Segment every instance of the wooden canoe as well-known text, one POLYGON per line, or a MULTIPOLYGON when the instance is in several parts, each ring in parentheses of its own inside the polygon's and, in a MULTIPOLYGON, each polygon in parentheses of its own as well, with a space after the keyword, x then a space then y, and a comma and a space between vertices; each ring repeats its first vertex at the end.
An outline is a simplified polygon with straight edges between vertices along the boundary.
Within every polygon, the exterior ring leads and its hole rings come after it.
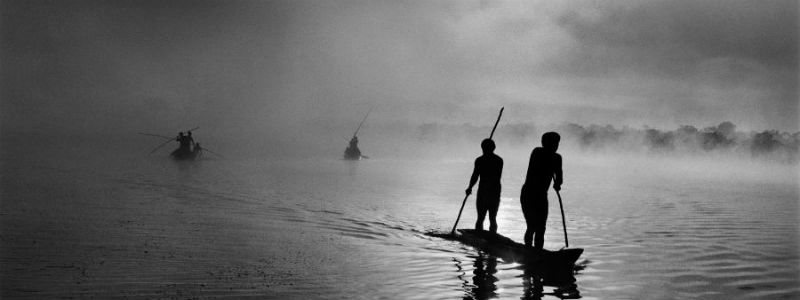
POLYGON ((566 267, 573 266, 583 252, 583 249, 579 248, 562 249, 557 251, 543 250, 537 250, 516 242, 509 238, 498 234, 487 231, 479 231, 472 229, 459 229, 457 234, 448 236, 455 240, 474 247, 505 260, 528 264, 544 265, 550 267, 566 267))

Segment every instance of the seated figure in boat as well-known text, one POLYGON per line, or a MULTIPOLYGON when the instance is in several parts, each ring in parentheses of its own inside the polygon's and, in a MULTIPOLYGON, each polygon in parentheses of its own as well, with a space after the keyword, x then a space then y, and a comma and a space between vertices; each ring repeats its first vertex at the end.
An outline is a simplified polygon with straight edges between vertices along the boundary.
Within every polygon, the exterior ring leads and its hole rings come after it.
POLYGON ((184 157, 188 155, 192 154, 192 149, 193 139, 191 136, 191 132, 188 132, 188 134, 184 134, 183 132, 179 132, 178 138, 177 136, 175 140, 179 142, 179 148, 173 151, 171 155, 175 157, 184 157))
POLYGON ((192 138, 191 140, 190 131, 188 134, 190 135, 186 135, 182 132, 178 132, 180 133, 176 139, 177 142, 179 142, 179 148, 186 150, 190 149, 192 138))
POLYGON ((537 249, 543 249, 545 229, 548 213, 548 203, 547 194, 552 180, 553 187, 556 191, 560 191, 563 180, 562 163, 562 157, 556 152, 558 148, 560 140, 560 136, 555 132, 547 132, 541 138, 542 147, 536 147, 531 154, 525 182, 522 188, 520 200, 527 227, 524 237, 525 245, 530 247, 533 241, 533 247, 537 249))
POLYGON ((483 230, 483 224, 486 214, 489 213, 490 227, 490 231, 496 234, 497 228, 496 216, 499 208, 501 189, 501 179, 503 164, 503 159, 494 153, 495 147, 495 143, 490 139, 484 139, 481 144, 483 155, 479 157, 475 160, 474 170, 470 180, 469 185, 465 192, 470 196, 473 187, 480 178, 476 200, 476 204, 478 216, 475 228, 477 230, 483 230))

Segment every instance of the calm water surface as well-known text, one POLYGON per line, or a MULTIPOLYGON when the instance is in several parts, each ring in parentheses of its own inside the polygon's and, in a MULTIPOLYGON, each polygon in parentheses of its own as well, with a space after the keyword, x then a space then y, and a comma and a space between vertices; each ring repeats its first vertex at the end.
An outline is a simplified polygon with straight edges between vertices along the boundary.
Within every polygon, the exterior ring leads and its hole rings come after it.
MULTIPOLYGON (((16 148, 5 143, 2 154, 0 298, 199 298, 436 299, 487 298, 514 299, 558 299, 551 294, 556 287, 544 286, 544 295, 533 294, 519 265, 496 259, 467 246, 425 235, 431 232, 447 232, 453 225, 471 169, 471 157, 443 160, 372 159, 356 163, 333 158, 283 160, 247 158, 208 159, 192 163, 177 163, 160 156, 148 157, 137 151, 92 152, 79 146, 51 151, 33 148, 16 148)), ((800 259, 798 255, 798 189, 797 166, 745 164, 733 165, 729 162, 684 162, 661 158, 588 159, 580 154, 565 157, 564 197, 570 246, 585 248, 575 280, 582 299, 800 299, 800 259)), ((506 157, 499 232, 520 241, 525 227, 517 199, 527 157, 506 157)), ((553 194, 545 248, 560 249, 564 243, 557 201, 553 194)), ((474 198, 470 198, 459 227, 474 225, 474 198)))

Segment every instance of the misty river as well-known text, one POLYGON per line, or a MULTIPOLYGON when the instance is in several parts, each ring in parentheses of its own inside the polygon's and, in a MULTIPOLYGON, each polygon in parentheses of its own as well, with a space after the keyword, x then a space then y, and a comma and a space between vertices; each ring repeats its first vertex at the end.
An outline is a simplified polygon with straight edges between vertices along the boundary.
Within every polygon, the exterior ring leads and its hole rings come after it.
MULTIPOLYGON (((426 235, 451 230, 476 156, 454 156, 449 159, 391 157, 354 161, 341 161, 339 152, 323 157, 281 159, 246 156, 220 158, 212 156, 193 162, 175 162, 163 154, 147 156, 147 147, 103 147, 101 142, 50 148, 6 142, 2 154, 1 250, 2 286, 0 298, 212 298, 219 297, 269 299, 556 299, 553 286, 544 286, 544 294, 531 293, 518 264, 497 259, 468 246, 426 235)), ((724 160, 683 160, 661 157, 565 153, 563 197, 570 246, 584 248, 574 280, 581 299, 800 299, 800 275, 797 166, 724 160)), ((525 225, 519 205, 519 191, 526 167, 527 152, 512 153, 497 151, 506 158, 498 232, 521 242, 525 225)), ((565 246, 557 199, 551 191, 545 248, 555 250, 565 246)), ((458 228, 472 228, 475 218, 474 197, 470 197, 458 228)))

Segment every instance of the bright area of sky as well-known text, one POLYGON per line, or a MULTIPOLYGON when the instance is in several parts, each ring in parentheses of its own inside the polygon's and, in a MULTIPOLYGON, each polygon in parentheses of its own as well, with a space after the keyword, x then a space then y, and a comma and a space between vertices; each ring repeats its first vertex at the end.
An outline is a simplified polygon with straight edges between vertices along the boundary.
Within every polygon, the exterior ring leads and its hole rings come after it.
POLYGON ((127 132, 150 131, 170 133, 201 124, 202 128, 264 136, 328 131, 337 137, 348 136, 371 105, 375 107, 368 123, 422 124, 428 122, 490 126, 500 106, 506 106, 504 122, 605 124, 672 129, 684 124, 702 127, 730 120, 740 129, 798 131, 798 2, 793 0, 761 1, 740 0, 694 1, 331 1, 73 1, 5 0, 0 3, 1 22, 2 124, 3 131, 127 132))

